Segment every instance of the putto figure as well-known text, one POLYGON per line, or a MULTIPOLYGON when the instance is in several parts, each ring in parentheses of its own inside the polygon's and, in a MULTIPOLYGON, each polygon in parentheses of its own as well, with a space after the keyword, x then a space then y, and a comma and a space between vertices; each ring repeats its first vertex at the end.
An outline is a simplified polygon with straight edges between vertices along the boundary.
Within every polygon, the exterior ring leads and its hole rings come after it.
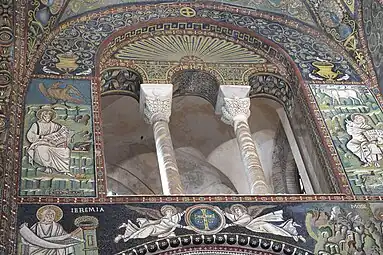
POLYGON ((362 163, 362 166, 366 167, 371 166, 380 167, 378 161, 383 158, 383 152, 377 144, 383 144, 383 130, 379 130, 373 129, 370 125, 366 124, 367 120, 366 117, 360 114, 352 114, 351 117, 351 121, 346 119, 346 132, 352 137, 345 146, 356 156, 357 156, 362 163))
POLYGON ((127 206, 126 207, 148 217, 152 218, 153 220, 146 218, 137 218, 137 225, 128 219, 128 223, 124 223, 118 228, 120 229, 125 228, 125 232, 122 236, 121 234, 116 237, 114 241, 117 243, 121 240, 125 242, 135 238, 142 239, 146 238, 150 236, 161 238, 175 236, 174 231, 177 228, 188 228, 184 226, 179 224, 181 219, 185 212, 183 212, 175 207, 170 205, 164 205, 159 212, 159 210, 146 208, 127 206))
POLYGON ((292 238, 296 241, 300 240, 304 242, 306 241, 298 232, 296 227, 301 227, 291 219, 287 220, 287 221, 283 219, 283 210, 274 211, 261 216, 258 216, 262 211, 268 208, 272 208, 274 206, 251 206, 247 208, 240 204, 233 204, 230 208, 226 208, 224 214, 233 224, 226 224, 225 228, 226 227, 237 226, 244 227, 251 231, 261 233, 265 233, 292 238))
POLYGON ((68 128, 52 121, 56 118, 56 112, 48 106, 44 106, 39 110, 37 112, 37 122, 33 123, 26 135, 28 140, 31 144, 27 151, 31 165, 34 162, 44 167, 46 173, 53 173, 53 170, 64 175, 73 176, 70 172, 70 150, 68 146, 70 135, 68 128))
POLYGON ((54 205, 46 205, 41 207, 37 211, 36 216, 39 221, 30 228, 29 229, 27 223, 23 223, 20 228, 20 233, 22 238, 23 250, 22 254, 61 255, 74 255, 75 252, 73 247, 78 244, 84 241, 75 237, 75 236, 81 229, 77 229, 71 233, 68 234, 58 222, 63 217, 63 213, 61 209, 54 205))

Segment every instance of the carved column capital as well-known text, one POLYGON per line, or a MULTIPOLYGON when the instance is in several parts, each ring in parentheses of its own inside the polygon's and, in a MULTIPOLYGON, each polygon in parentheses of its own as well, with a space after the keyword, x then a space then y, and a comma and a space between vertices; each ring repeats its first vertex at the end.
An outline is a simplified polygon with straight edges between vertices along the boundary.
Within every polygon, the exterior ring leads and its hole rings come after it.
POLYGON ((146 100, 144 108, 144 113, 143 111, 145 121, 149 124, 153 124, 158 121, 164 121, 169 122, 171 114, 171 106, 172 100, 170 99, 162 99, 158 97, 147 97, 146 100))
POLYGON ((171 111, 172 97, 173 88, 172 84, 142 84, 140 92, 140 111, 144 119, 147 123, 152 125, 158 121, 162 121, 169 122, 169 121, 171 115, 171 111))
POLYGON ((249 118, 250 114, 250 98, 247 97, 243 98, 235 97, 233 98, 223 98, 224 102, 223 106, 222 107, 222 113, 221 120, 225 123, 234 126, 235 121, 243 120, 247 120, 249 118))

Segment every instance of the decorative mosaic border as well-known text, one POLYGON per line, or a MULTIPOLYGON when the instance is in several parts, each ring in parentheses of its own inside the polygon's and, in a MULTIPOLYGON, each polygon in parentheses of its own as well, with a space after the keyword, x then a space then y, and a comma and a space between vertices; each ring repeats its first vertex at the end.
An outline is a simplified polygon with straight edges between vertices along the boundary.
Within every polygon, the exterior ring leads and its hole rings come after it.
MULTIPOLYGON (((3 244, 15 237, 12 232, 16 230, 12 227, 16 225, 15 216, 17 209, 17 203, 23 203, 32 198, 16 198, 16 181, 18 178, 14 165, 18 165, 19 151, 16 142, 20 137, 19 123, 16 119, 22 117, 23 99, 19 95, 24 93, 30 77, 31 79, 32 69, 25 69, 26 57, 26 44, 20 39, 24 37, 24 28, 26 13, 26 0, 15 0, 16 14, 15 22, 16 34, 15 49, 18 53, 14 60, 15 70, 18 70, 18 75, 15 79, 13 90, 10 96, 10 101, 12 104, 9 109, 12 114, 8 123, 9 131, 8 135, 9 139, 6 146, 7 152, 6 157, 4 178, 5 182, 1 207, 2 211, 0 217, 0 252, 4 249, 3 244), (8 237, 5 236, 11 233, 8 237)), ((58 198, 39 198, 33 199, 29 202, 42 203, 46 202, 57 203, 69 203, 72 201, 76 203, 100 202, 109 203, 152 202, 179 201, 206 201, 276 201, 278 202, 285 201, 364 201, 368 200, 381 201, 383 197, 365 196, 339 195, 292 196, 246 196, 238 197, 234 196, 228 197, 223 196, 193 197, 186 196, 184 197, 119 197, 107 198, 105 192, 101 193, 99 189, 99 198, 58 198)), ((274 19, 280 22, 286 21, 280 17, 252 11, 251 14, 274 19)), ((97 95, 94 99, 95 118, 100 128, 101 124, 100 116, 96 116, 99 105, 97 95)), ((101 134, 101 130, 98 128, 99 135, 96 144, 100 152, 102 147, 101 134)), ((100 174, 99 181, 100 188, 104 184, 103 169, 97 168, 100 174)), ((383 100, 379 90, 373 90, 379 102, 383 105, 383 100)), ((290 20, 285 23, 291 26, 299 27, 300 23, 295 21, 290 20)), ((368 86, 371 77, 376 79, 375 74, 370 74, 370 77, 362 76, 368 86)), ((247 15, 249 11, 233 8, 228 9, 247 15)), ((8 0, 9 7, 7 11, 12 13, 12 7, 13 1, 8 0)), ((103 165, 101 152, 97 158, 98 164, 103 165)), ((73 20, 60 26, 62 28, 77 21, 73 20)), ((226 10, 226 6, 213 6, 214 8, 226 10)), ((315 35, 319 35, 317 31, 309 30, 308 32, 315 35)), ((99 14, 90 13, 86 17, 93 17, 99 14)), ((132 7, 130 6, 125 9, 132 8, 141 9, 141 7, 132 7)), ((43 42, 41 48, 46 47, 46 42, 43 42)), ((93 77, 89 77, 93 82, 97 83, 93 77)), ((302 26, 298 29, 304 30, 306 26, 302 26)), ((52 77, 58 78, 58 76, 51 76, 47 75, 46 77, 52 77)), ((55 30, 53 34, 58 33, 59 30, 55 30)), ((93 91, 94 95, 101 93, 93 91)), ((13 25, 11 21, 11 29, 13 29, 13 25)), ((378 86, 374 82, 372 86, 378 86)), ((9 50, 8 60, 11 53, 9 50)), ((196 5, 202 7, 207 5, 196 5)), ((107 10, 110 12, 116 11, 114 10, 107 10)), ((9 70, 13 69, 8 65, 9 70)), ((370 59, 368 63, 372 65, 370 59)), ((71 77, 71 79, 76 79, 76 77, 71 77)))

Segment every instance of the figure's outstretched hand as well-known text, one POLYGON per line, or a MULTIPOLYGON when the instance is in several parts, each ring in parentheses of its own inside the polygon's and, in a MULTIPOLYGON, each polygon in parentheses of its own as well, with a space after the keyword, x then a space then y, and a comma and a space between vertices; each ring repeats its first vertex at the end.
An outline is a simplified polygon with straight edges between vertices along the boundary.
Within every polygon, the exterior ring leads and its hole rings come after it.
POLYGON ((76 229, 69 234, 72 236, 74 236, 81 232, 82 229, 80 228, 78 228, 76 229))
POLYGON ((22 223, 20 226, 20 228, 27 227, 28 227, 28 223, 24 222, 26 223, 22 223))
POLYGON ((185 226, 181 225, 180 224, 181 228, 189 230, 193 230, 194 229, 190 226, 185 226))

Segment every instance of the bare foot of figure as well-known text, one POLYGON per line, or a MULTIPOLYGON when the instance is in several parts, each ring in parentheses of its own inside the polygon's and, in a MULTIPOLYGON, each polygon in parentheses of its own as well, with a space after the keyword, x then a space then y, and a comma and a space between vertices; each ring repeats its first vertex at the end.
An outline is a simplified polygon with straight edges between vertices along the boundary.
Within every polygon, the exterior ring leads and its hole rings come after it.
POLYGON ((72 173, 66 172, 65 171, 65 175, 72 177, 74 177, 74 175, 70 174, 72 173))
POLYGON ((44 172, 47 173, 51 174, 53 172, 51 168, 47 167, 46 167, 44 172))

